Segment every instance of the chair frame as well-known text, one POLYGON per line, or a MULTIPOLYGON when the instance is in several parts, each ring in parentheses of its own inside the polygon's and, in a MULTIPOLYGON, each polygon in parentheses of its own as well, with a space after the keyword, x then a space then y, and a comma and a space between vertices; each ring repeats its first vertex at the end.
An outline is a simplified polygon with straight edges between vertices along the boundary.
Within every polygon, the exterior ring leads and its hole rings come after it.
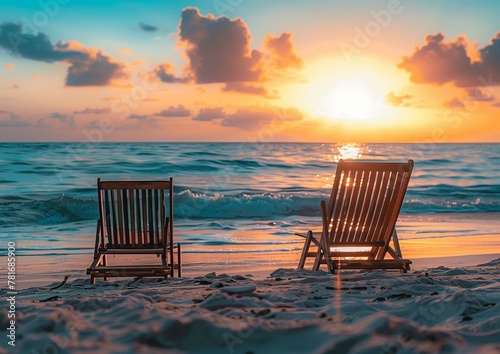
POLYGON ((314 235, 320 233, 310 230, 305 234, 296 232, 296 235, 306 238, 297 269, 304 269, 307 257, 315 257, 312 270, 318 270, 321 264, 326 264, 329 271, 334 274, 337 269, 398 269, 402 272, 407 272, 410 268, 411 261, 403 258, 396 230, 396 223, 405 195, 414 164, 413 159, 405 163, 364 161, 355 160, 339 160, 329 202, 321 201, 320 205, 322 220, 322 231, 319 239, 314 235), (358 247, 369 248, 369 251, 359 251, 341 250, 346 247, 358 247), (316 245, 316 251, 309 251, 312 244, 316 245), (384 259, 387 254, 393 259, 384 259))
POLYGON ((97 184, 99 211, 99 218, 97 223, 93 262, 86 271, 91 276, 91 283, 95 284, 96 278, 101 277, 105 280, 109 277, 129 277, 133 276, 144 277, 150 276, 173 277, 175 268, 179 277, 181 277, 181 247, 180 243, 174 244, 174 226, 173 177, 166 181, 102 181, 98 177, 97 184), (112 255, 134 255, 146 254, 157 255, 162 261, 158 264, 132 265, 108 265, 107 256, 112 255), (165 210, 165 192, 168 192, 168 217, 165 210), (174 249, 178 250, 176 260, 174 258, 174 249))

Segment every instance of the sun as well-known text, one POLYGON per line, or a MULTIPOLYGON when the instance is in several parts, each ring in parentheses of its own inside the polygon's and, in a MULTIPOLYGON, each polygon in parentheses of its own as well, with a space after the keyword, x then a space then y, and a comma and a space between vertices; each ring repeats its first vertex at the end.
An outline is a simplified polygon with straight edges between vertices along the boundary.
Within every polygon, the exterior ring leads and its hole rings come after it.
POLYGON ((320 112, 333 120, 356 121, 362 121, 366 122, 375 121, 379 118, 383 105, 383 96, 375 86, 371 80, 364 80, 360 79, 344 80, 336 83, 327 90, 320 104, 320 112))
POLYGON ((332 86, 326 93, 321 104, 321 113, 334 120, 341 119, 341 120, 365 122, 374 121, 380 116, 383 100, 379 98, 377 92, 369 83, 358 80, 354 80, 339 83, 332 86))

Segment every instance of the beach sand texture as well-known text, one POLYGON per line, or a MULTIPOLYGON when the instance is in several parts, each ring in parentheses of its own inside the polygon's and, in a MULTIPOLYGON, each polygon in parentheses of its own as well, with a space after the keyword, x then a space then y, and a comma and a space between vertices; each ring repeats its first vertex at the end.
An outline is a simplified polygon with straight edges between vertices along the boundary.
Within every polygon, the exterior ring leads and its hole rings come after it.
MULTIPOLYGON (((443 266, 425 267, 406 273, 375 271, 341 271, 339 275, 301 270, 277 269, 266 278, 258 278, 246 273, 240 275, 210 273, 203 276, 184 278, 101 281, 91 287, 88 278, 74 279, 55 289, 58 283, 43 287, 34 287, 17 291, 17 317, 18 329, 15 347, 7 347, 2 339, 3 352, 26 353, 320 353, 500 353, 500 257, 481 264, 451 268, 443 266)), ((2 309, 2 338, 8 325, 6 309, 2 309)), ((462 262, 469 263, 475 259, 465 257, 462 262)))

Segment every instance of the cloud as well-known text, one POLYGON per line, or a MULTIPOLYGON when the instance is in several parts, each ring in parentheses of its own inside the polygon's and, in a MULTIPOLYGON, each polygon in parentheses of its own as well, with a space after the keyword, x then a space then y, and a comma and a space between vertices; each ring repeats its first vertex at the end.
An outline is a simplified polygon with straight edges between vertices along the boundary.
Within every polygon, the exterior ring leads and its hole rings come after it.
POLYGON ((21 119, 20 116, 13 112, 4 111, 0 111, 1 114, 8 114, 8 118, 0 119, 0 126, 3 127, 24 127, 31 126, 31 123, 27 121, 21 119))
POLYGON ((71 116, 65 114, 57 113, 59 112, 55 112, 48 115, 48 118, 57 119, 62 122, 64 122, 68 121, 71 117, 71 116))
POLYGON ((156 32, 158 29, 158 27, 151 25, 146 24, 141 22, 139 25, 140 29, 141 29, 146 32, 156 32))
POLYGON ((189 59, 188 71, 192 74, 197 83, 253 82, 259 80, 262 72, 262 53, 256 50, 251 50, 250 43, 251 37, 247 25, 240 19, 231 20, 224 16, 216 18, 210 15, 203 17, 196 8, 187 8, 182 11, 179 33, 180 42, 184 45, 186 54, 189 59))
POLYGON ((122 55, 128 56, 132 56, 133 54, 133 53, 129 48, 125 47, 118 52, 122 55))
POLYGON ((469 88, 471 89, 466 89, 467 95, 467 99, 472 101, 487 102, 491 102, 495 101, 495 97, 486 93, 485 93, 479 88, 469 88))
POLYGON ((217 119, 221 119, 226 117, 226 115, 224 112, 224 108, 222 107, 215 107, 211 108, 201 108, 196 116, 192 118, 193 120, 198 121, 212 121, 217 119))
POLYGON ((71 60, 76 58, 85 59, 85 54, 79 51, 69 50, 60 50, 57 45, 55 47, 44 33, 38 33, 36 36, 32 34, 23 33, 22 25, 9 22, 4 22, 0 27, 0 46, 6 50, 11 54, 20 56, 24 58, 51 63, 53 62, 60 61, 71 60))
POLYGON ((4 22, 0 27, 0 46, 13 55, 19 56, 28 59, 50 63, 57 62, 64 62, 69 64, 66 80, 66 86, 104 86, 112 84, 116 80, 126 79, 129 75, 126 71, 126 65, 116 61, 111 57, 104 54, 99 50, 84 47, 76 41, 67 42, 67 43, 60 42, 54 45, 50 41, 49 37, 42 33, 36 35, 23 33, 22 25, 9 22, 4 22))
POLYGON ((149 76, 151 74, 158 79, 163 82, 170 83, 184 83, 190 80, 188 78, 176 77, 174 73, 173 72, 173 65, 169 63, 166 63, 158 65, 153 69, 152 73, 148 73, 149 76))
POLYGON ((265 46, 269 51, 271 55, 272 65, 279 69, 284 69, 291 68, 300 69, 303 65, 303 61, 300 57, 295 54, 292 42, 291 41, 291 33, 283 33, 278 37, 274 37, 271 35, 266 36, 264 43, 265 46))
POLYGON ((182 105, 180 103, 177 107, 171 106, 170 106, 166 109, 154 114, 155 116, 168 117, 189 117, 192 113, 182 105))
POLYGON ((496 102, 491 105, 494 107, 500 107, 500 102, 496 102))
POLYGON ((465 108, 465 104, 457 98, 453 98, 453 99, 445 103, 445 106, 452 108, 465 108))
POLYGON ((385 97, 385 102, 390 105, 395 106, 407 106, 411 105, 407 102, 404 102, 412 98, 414 96, 407 94, 399 95, 395 94, 392 90, 385 97))
POLYGON ((421 47, 417 47, 412 55, 403 57, 402 62, 398 64, 398 67, 407 71, 410 73, 410 80, 417 83, 430 83, 439 84, 452 83, 458 87, 472 87, 481 86, 500 85, 500 31, 491 41, 489 45, 479 50, 479 57, 477 61, 473 61, 466 51, 469 46, 465 38, 460 37, 453 41, 445 43, 443 34, 429 35, 425 38, 425 45, 421 47))
POLYGON ((220 122, 221 126, 230 127, 235 127, 241 129, 254 129, 264 125, 269 124, 274 121, 284 122, 299 120, 303 118, 303 114, 298 110, 294 108, 289 108, 285 109, 279 108, 259 108, 253 107, 251 108, 240 108, 234 113, 229 115, 220 122))
POLYGON ((72 113, 76 114, 105 114, 110 112, 110 108, 88 108, 88 107, 81 111, 76 111, 72 113))
POLYGON ((7 71, 12 70, 16 67, 15 66, 12 62, 9 62, 5 64, 4 69, 7 71))
MULTIPOLYGON (((56 119, 60 121, 62 123, 66 123, 68 128, 72 129, 75 128, 75 121, 73 116, 65 114, 57 113, 59 112, 55 112, 51 114, 46 118, 56 119)), ((44 122, 45 124, 45 121, 41 121, 44 122)))
MULTIPOLYGON (((157 119, 149 115, 130 114, 127 118, 130 120, 135 120, 138 124, 134 125, 135 129, 139 129, 142 127, 146 125, 152 127, 156 127, 157 125, 157 119)), ((127 130, 129 128, 123 127, 127 130)))
POLYGON ((151 118, 147 115, 144 115, 132 114, 128 116, 128 119, 131 119, 141 121, 145 121, 150 119, 151 118))
POLYGON ((19 85, 14 83, 15 84, 11 84, 8 88, 9 89, 19 89, 20 87, 19 85))
POLYGON ((222 90, 223 91, 231 91, 249 94, 260 95, 269 98, 280 98, 275 90, 271 95, 265 87, 262 87, 240 82, 233 82, 229 83, 226 83, 222 90))
POLYGON ((35 126, 39 128, 50 127, 50 125, 46 122, 44 118, 41 118, 36 121, 35 126))

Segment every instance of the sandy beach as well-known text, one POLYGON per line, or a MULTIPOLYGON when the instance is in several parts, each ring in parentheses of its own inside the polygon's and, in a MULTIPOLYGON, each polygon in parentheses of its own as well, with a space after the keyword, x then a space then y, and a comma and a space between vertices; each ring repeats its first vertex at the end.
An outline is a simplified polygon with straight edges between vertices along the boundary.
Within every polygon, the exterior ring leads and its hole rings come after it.
MULTIPOLYGON (((9 328, 7 306, 2 309, 2 353, 11 353, 308 353, 498 353, 500 348, 500 273, 499 234, 453 238, 418 239, 402 241, 403 253, 414 261, 410 273, 378 271, 342 271, 334 276, 323 271, 295 270, 299 250, 285 257, 282 252, 270 251, 251 256, 245 263, 241 261, 242 253, 224 253, 224 262, 206 258, 199 260, 199 254, 187 252, 184 256, 184 277, 166 279, 146 278, 137 280, 126 278, 108 281, 99 280, 93 287, 84 271, 90 261, 88 254, 59 259, 47 257, 20 257, 20 281, 15 298, 15 346, 10 345, 5 329, 9 328), (443 249, 453 256, 439 257, 443 249), (69 281, 60 285, 66 274, 69 281)), ((2 289, 2 297, 8 299, 10 294, 2 289)))
MULTIPOLYGON (((202 276, 182 278, 100 281, 94 286, 89 285, 88 278, 73 279, 58 287, 59 283, 19 290, 16 296, 16 330, 15 347, 6 345, 4 331, 3 352, 32 353, 158 353, 163 352, 186 353, 497 353, 500 349, 500 257, 471 266, 449 267, 443 265, 417 269, 407 273, 376 271, 345 271, 333 276, 322 271, 314 272, 280 268, 263 278, 247 273, 208 273, 202 276)), ((451 263, 470 264, 488 257, 456 257, 451 263)), ((422 260, 416 264, 447 264, 449 260, 445 258, 422 260)), ((8 327, 6 308, 2 312, 2 329, 8 327)))

